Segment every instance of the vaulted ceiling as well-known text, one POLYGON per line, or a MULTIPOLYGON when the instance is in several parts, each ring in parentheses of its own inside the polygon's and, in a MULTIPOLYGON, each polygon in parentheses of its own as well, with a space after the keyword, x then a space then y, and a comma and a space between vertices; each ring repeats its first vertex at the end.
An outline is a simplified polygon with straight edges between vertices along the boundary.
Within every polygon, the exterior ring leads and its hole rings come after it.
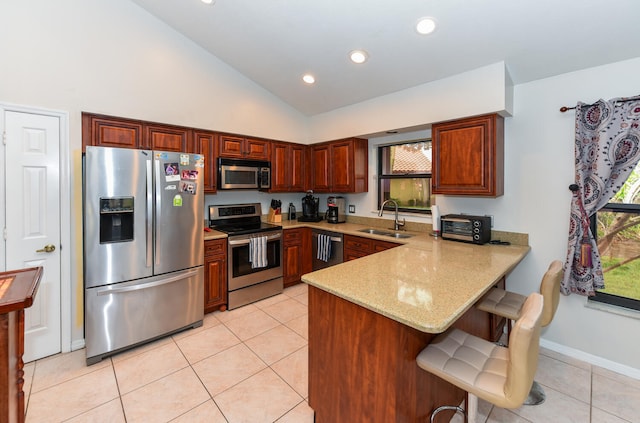
POLYGON ((504 61, 515 85, 551 76, 640 56, 640 1, 634 0, 295 0, 217 0, 208 5, 199 0, 131 0, 139 5, 238 71, 304 114, 311 116, 498 62, 504 61), (438 25, 431 35, 419 35, 415 29, 416 21, 425 16, 433 17, 438 25), (349 61, 348 54, 355 49, 365 49, 370 57, 366 63, 357 65, 349 61), (312 86, 301 81, 304 73, 312 73, 317 80, 312 86))

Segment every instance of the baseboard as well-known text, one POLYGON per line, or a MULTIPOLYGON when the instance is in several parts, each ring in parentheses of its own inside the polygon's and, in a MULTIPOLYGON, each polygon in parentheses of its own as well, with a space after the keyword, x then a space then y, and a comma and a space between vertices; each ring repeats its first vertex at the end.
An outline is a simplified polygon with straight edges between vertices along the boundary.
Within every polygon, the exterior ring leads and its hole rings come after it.
POLYGON ((85 347, 85 340, 83 339, 79 339, 74 341, 71 343, 71 351, 75 351, 81 349, 85 347))
POLYGON ((640 380, 640 369, 635 368, 628 366, 597 356, 553 342, 544 339, 540 339, 540 346, 553 351, 606 369, 635 379, 640 380))

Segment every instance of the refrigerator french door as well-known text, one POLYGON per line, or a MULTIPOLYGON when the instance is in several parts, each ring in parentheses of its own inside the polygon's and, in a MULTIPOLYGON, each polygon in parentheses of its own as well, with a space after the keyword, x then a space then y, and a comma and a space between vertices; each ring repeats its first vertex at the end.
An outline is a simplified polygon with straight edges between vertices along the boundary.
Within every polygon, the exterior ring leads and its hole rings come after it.
POLYGON ((203 228, 204 196, 202 183, 205 159, 201 155, 171 152, 97 147, 86 147, 84 167, 84 275, 85 297, 85 338, 87 363, 92 364, 113 353, 189 327, 201 326, 204 312, 203 287, 204 279, 203 228))

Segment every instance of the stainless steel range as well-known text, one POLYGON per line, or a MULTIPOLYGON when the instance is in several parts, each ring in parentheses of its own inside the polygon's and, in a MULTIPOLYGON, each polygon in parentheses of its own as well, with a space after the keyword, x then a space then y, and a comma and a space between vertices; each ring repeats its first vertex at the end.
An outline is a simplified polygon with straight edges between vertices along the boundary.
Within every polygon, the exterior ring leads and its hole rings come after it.
POLYGON ((282 226, 269 224, 261 221, 261 203, 256 203, 231 205, 209 205, 209 226, 214 229, 228 234, 228 309, 233 309, 282 292, 283 288, 283 276, 282 259, 283 255, 282 232, 282 226))

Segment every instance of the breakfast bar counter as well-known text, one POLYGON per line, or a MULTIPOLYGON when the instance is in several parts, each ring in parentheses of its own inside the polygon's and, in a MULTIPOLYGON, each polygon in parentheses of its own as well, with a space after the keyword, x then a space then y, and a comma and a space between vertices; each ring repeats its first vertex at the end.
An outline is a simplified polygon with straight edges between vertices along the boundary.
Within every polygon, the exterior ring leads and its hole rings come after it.
POLYGON ((342 421, 361 422, 410 422, 427 421, 431 410, 443 404, 460 404, 465 392, 418 368, 415 357, 438 334, 453 326, 486 339, 490 338, 495 327, 493 317, 472 307, 492 286, 503 283, 505 276, 528 254, 529 246, 475 245, 440 240, 422 234, 423 239, 372 255, 304 275, 302 279, 309 286, 309 401, 318 423, 342 421))

